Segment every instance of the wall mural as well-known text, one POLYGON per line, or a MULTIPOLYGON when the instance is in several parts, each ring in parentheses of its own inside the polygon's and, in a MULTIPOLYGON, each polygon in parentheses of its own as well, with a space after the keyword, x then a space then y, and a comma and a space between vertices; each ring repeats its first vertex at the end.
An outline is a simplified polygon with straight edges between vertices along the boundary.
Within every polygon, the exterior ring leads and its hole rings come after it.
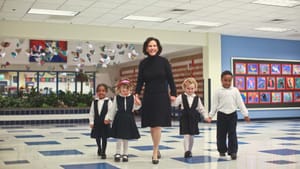
MULTIPOLYGON (((71 41, 49 40, 40 40, 18 39, 0 39, 1 44, 0 49, 0 60, 1 68, 9 68, 10 65, 16 64, 20 64, 24 65, 26 70, 30 70, 31 65, 35 64, 42 66, 47 63, 54 63, 59 64, 59 69, 62 70, 66 69, 68 66, 75 65, 75 71, 79 72, 81 70, 86 66, 95 66, 98 68, 106 68, 111 65, 114 65, 134 60, 138 58, 141 50, 141 45, 137 45, 128 43, 110 43, 87 41, 71 41)), ((60 71, 52 64, 49 65, 46 69, 49 71, 60 71)))

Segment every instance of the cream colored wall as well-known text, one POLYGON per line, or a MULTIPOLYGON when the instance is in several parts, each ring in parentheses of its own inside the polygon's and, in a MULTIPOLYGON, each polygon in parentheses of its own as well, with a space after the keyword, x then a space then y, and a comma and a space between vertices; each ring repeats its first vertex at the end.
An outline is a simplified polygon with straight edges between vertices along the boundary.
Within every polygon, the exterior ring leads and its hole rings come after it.
MULTIPOLYGON (((214 95, 214 91, 220 87, 221 87, 221 82, 220 78, 221 72, 221 35, 216 33, 207 33, 207 44, 203 49, 203 72, 205 81, 204 86, 204 95, 205 105, 208 105, 208 79, 211 79, 211 99, 212 101, 214 95)), ((205 108, 208 109, 208 107, 205 108)))
MULTIPOLYGON (((0 21, 1 28, 0 37, 21 38, 35 39, 74 40, 106 41, 109 42, 125 42, 142 44, 147 37, 152 36, 159 38, 162 44, 179 45, 189 45, 203 47, 204 70, 205 90, 205 105, 207 105, 207 79, 212 78, 212 92, 218 87, 220 86, 221 58, 221 45, 220 34, 216 33, 186 32, 157 30, 118 28, 83 25, 62 24, 46 23, 28 22, 6 21, 0 21)), ((96 85, 100 82, 107 81, 108 85, 112 85, 116 80, 112 78, 117 76, 119 68, 115 66, 106 71, 97 73, 96 80, 96 85)))

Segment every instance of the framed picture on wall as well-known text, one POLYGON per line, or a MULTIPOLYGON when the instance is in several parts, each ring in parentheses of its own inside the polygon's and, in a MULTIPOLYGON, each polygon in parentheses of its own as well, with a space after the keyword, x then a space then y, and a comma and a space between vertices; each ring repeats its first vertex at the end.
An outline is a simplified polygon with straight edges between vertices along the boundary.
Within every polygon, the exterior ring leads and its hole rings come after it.
POLYGON ((235 63, 234 67, 235 65, 235 74, 246 74, 246 63, 235 63))
POLYGON ((240 92, 242 99, 245 104, 247 103, 247 92, 240 92))
POLYGON ((248 104, 252 104, 259 103, 259 92, 248 92, 247 95, 247 99, 248 97, 247 102, 248 104))
POLYGON ((266 84, 267 82, 267 90, 274 90, 275 88, 275 76, 267 76, 266 80, 267 80, 266 84))
POLYGON ((284 103, 293 102, 293 92, 283 92, 283 101, 284 103))
POLYGON ((260 64, 259 65, 259 74, 264 75, 269 75, 270 73, 270 66, 271 65, 262 63, 260 64))
POLYGON ((271 103, 281 103, 282 101, 282 99, 281 92, 272 92, 271 95, 271 103))
POLYGON ((274 75, 280 75, 281 73, 281 64, 271 64, 271 74, 274 75))
POLYGON ((291 64, 282 64, 282 74, 285 75, 290 75, 292 70, 291 64))
POLYGON ((300 102, 300 91, 296 91, 295 93, 294 91, 294 102, 300 102))
POLYGON ((247 66, 248 74, 258 74, 258 64, 254 63, 248 63, 247 66))
POLYGON ((295 77, 295 89, 300 89, 300 77, 295 77))
POLYGON ((266 88, 266 77, 262 76, 258 76, 257 79, 257 90, 265 90, 266 88))
POLYGON ((293 64, 293 74, 296 75, 300 75, 300 64, 293 64))
POLYGON ((30 40, 29 45, 30 43, 29 47, 31 52, 29 58, 29 62, 36 62, 41 63, 52 62, 56 62, 67 63, 67 50, 68 48, 67 41, 44 40, 30 40))
POLYGON ((280 90, 283 89, 285 89, 285 77, 281 76, 277 76, 276 79, 276 88, 280 90))
POLYGON ((247 76, 246 79, 246 89, 249 90, 255 90, 256 88, 256 80, 255 76, 247 76))
POLYGON ((271 101, 271 96, 270 92, 261 92, 259 93, 260 97, 260 103, 270 103, 271 101))
POLYGON ((236 87, 240 90, 245 90, 245 77, 243 76, 235 76, 235 87, 236 87))
POLYGON ((295 85, 294 87, 294 77, 286 77, 286 89, 294 89, 295 85))

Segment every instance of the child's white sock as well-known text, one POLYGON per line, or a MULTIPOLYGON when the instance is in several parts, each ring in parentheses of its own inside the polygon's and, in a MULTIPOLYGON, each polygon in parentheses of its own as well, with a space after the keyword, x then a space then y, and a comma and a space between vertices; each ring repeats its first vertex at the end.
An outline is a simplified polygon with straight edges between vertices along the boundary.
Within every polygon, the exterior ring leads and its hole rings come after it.
POLYGON ((118 139, 116 143, 116 154, 120 154, 121 153, 121 149, 122 139, 118 139))
POLYGON ((128 140, 125 140, 124 138, 123 143, 123 155, 128 155, 128 140))
POLYGON ((189 146, 188 150, 191 151, 192 151, 193 146, 194 142, 194 136, 192 135, 190 135, 189 140, 189 146))
POLYGON ((187 151, 189 151, 189 145, 190 139, 190 135, 184 135, 184 149, 185 153, 187 151))

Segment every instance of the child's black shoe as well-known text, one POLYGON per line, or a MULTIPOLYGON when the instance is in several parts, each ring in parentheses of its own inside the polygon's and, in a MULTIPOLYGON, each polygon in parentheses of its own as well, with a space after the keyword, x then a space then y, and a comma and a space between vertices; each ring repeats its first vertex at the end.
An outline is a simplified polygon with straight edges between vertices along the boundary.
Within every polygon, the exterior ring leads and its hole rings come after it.
POLYGON ((123 163, 124 162, 128 162, 128 155, 123 155, 122 158, 123 163))
POLYGON ((120 154, 115 154, 114 157, 114 161, 116 162, 120 162, 121 156, 120 154))
POLYGON ((107 158, 105 153, 102 153, 101 155, 101 159, 106 159, 107 158))
POLYGON ((237 158, 237 154, 235 153, 231 153, 230 155, 232 160, 236 160, 237 158))
POLYGON ((224 153, 219 153, 220 157, 223 157, 227 155, 224 153))

